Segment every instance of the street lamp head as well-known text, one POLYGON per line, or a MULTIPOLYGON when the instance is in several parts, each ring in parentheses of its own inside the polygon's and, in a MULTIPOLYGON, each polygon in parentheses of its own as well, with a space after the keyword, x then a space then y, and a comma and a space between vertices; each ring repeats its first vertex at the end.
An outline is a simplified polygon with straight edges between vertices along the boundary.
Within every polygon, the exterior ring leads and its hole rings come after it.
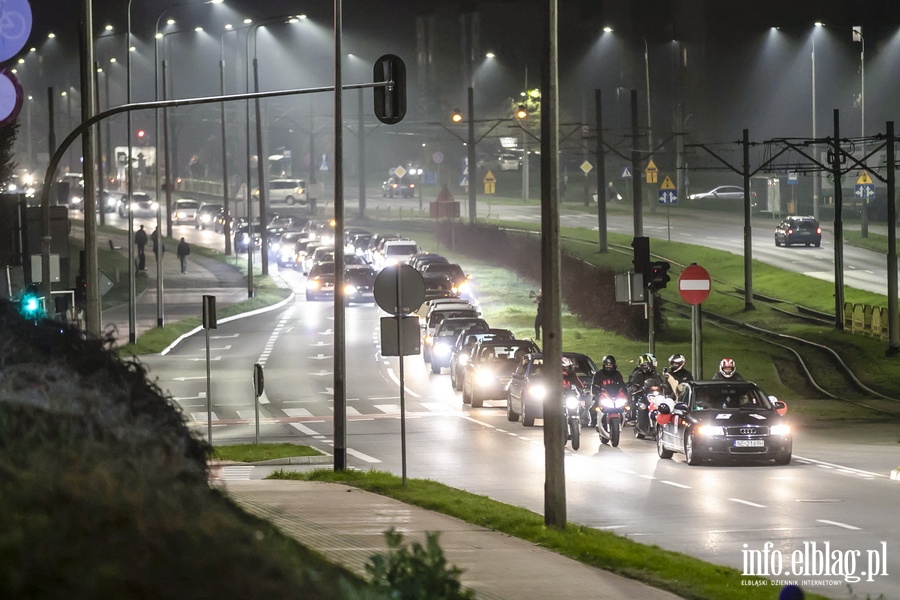
POLYGON ((451 117, 451 121, 455 123, 460 123, 463 119, 463 117, 459 109, 455 109, 452 114, 451 117))
POLYGON ((825 23, 821 22, 818 21, 814 23, 815 27, 823 27, 825 23))
POLYGON ((517 109, 515 114, 516 118, 521 120, 527 118, 528 114, 526 107, 523 105, 518 105, 517 109))
POLYGON ((493 58, 496 56, 495 53, 488 51, 485 55, 486 58, 493 58))
POLYGON ((615 30, 613 28, 609 26, 605 26, 604 28, 603 26, 603 31, 607 33, 611 33, 615 30))

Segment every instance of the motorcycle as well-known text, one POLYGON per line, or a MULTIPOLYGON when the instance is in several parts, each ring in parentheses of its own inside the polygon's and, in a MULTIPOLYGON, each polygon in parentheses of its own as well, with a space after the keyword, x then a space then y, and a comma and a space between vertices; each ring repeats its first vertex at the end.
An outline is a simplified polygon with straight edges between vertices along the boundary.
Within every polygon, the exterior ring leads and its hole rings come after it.
POLYGON ((582 394, 576 389, 565 390, 564 398, 565 441, 571 441, 572 449, 576 451, 580 448, 580 441, 582 422, 584 410, 584 400, 582 394))
POLYGON ((634 425, 634 434, 637 439, 651 438, 655 440, 657 428, 657 420, 660 413, 659 406, 666 404, 671 408, 674 404, 674 400, 660 391, 654 391, 644 395, 637 403, 637 418, 634 425))
POLYGON ((628 410, 629 398, 625 388, 617 385, 609 385, 601 387, 599 401, 597 410, 600 412, 597 429, 601 444, 609 443, 614 447, 618 447, 622 427, 626 411, 628 410))

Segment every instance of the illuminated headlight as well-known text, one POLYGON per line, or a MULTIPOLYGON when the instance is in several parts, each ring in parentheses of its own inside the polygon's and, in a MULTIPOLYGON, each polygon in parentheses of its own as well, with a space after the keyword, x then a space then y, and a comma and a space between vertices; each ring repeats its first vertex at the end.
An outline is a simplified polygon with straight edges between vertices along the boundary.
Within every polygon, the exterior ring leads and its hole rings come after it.
POLYGON ((434 354, 440 356, 448 356, 450 353, 450 349, 449 345, 445 343, 441 343, 434 346, 433 351, 434 354))
POLYGON ((326 244, 332 244, 334 240, 332 236, 330 236, 326 235, 321 237, 322 242, 326 244))
POLYGON ((152 211, 156 211, 159 209, 159 205, 158 202, 154 202, 156 201, 152 202, 150 207, 152 211))
POLYGON ((280 254, 280 258, 284 261, 290 260, 292 257, 292 255, 290 251, 284 248, 280 254))
POLYGON ((82 200, 82 198, 77 196, 72 196, 71 199, 70 198, 72 204, 80 204, 82 200))
POLYGON ((356 296, 358 292, 358 290, 355 285, 350 284, 348 284, 344 286, 344 294, 348 296, 356 296))
POLYGON ((211 216, 209 215, 204 215, 200 217, 200 221, 203 223, 209 223, 211 220, 211 216))
POLYGON ((114 207, 117 203, 116 199, 115 199, 111 197, 107 197, 106 201, 106 205, 109 207, 114 207))
POLYGON ((605 397, 601 399, 601 405, 607 408, 622 408, 626 406, 627 400, 623 398, 617 398, 605 397))
POLYGON ((486 370, 479 370, 476 375, 476 382, 481 385, 486 385, 490 384, 494 382, 495 378, 494 374, 486 370))
POLYGON ((313 280, 308 280, 306 285, 307 289, 312 290, 318 290, 320 287, 320 282, 315 279, 311 279, 313 280))
POLYGON ((277 252, 281 248, 281 244, 277 242, 272 244, 272 249, 277 252))
POLYGON ((424 344, 429 346, 433 345, 434 340, 432 335, 431 334, 427 334, 424 338, 424 344))
POLYGON ((409 184, 409 186, 410 189, 415 188, 415 184, 413 183, 409 184))
POLYGON ((699 435, 708 437, 715 436, 722 436, 725 434, 724 427, 720 426, 708 425, 704 425, 697 428, 697 430, 699 435))
POLYGON ((791 429, 789 425, 785 424, 781 424, 779 425, 775 425, 770 428, 770 435, 775 436, 789 436, 791 433, 791 429))
POLYGON ((177 211, 179 212, 176 212, 176 219, 181 220, 185 218, 186 218, 187 214, 181 211, 177 211))
POLYGON ((464 294, 469 292, 470 288, 470 286, 468 282, 463 282, 456 287, 456 292, 460 294, 464 294))
POLYGON ((460 354, 458 358, 458 364, 463 367, 467 364, 469 360, 469 356, 466 354, 460 354))
POLYGON ((546 388, 542 385, 536 385, 529 388, 528 392, 530 396, 538 400, 543 401, 547 393, 546 388))
POLYGON ((385 265, 388 266, 394 266, 398 264, 399 260, 395 258, 389 258, 385 260, 385 265))
POLYGON ((568 410, 574 410, 578 408, 580 403, 578 398, 574 395, 570 394, 566 396, 565 402, 568 410))

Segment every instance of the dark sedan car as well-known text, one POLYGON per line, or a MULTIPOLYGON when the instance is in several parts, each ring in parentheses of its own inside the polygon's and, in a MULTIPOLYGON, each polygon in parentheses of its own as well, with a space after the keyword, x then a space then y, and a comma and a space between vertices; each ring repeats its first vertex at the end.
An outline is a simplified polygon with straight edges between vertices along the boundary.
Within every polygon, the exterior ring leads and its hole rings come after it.
POLYGON ((804 217, 796 216, 791 216, 784 219, 775 229, 774 238, 776 246, 789 246, 795 244, 803 244, 810 246, 821 247, 822 231, 817 220, 813 217, 809 216, 804 217))
POLYGON ((469 327, 458 336, 451 353, 450 367, 451 385, 455 391, 463 390, 464 382, 465 366, 468 361, 471 350, 478 342, 486 340, 514 340, 515 336, 510 330, 492 328, 486 329, 482 327, 469 327))
POLYGON ((450 367, 452 353, 456 340, 463 331, 471 327, 482 327, 486 329, 489 325, 483 318, 472 316, 446 318, 436 326, 433 334, 426 336, 425 340, 430 347, 430 353, 431 369, 434 374, 440 374, 443 367, 450 367))
MULTIPOLYGON (((527 355, 520 361, 510 380, 507 390, 507 419, 513 423, 521 418, 525 427, 533 427, 535 419, 543 419, 544 411, 544 401, 548 390, 543 375, 543 355, 539 353, 527 355)), ((586 384, 590 383, 597 367, 591 358, 584 354, 569 352, 563 352, 561 356, 570 358, 574 364, 576 374, 586 384)), ((557 384, 562 388, 562 380, 557 384)))
POLYGON ((311 268, 307 278, 306 291, 306 297, 307 301, 318 300, 324 298, 334 298, 335 274, 335 263, 331 262, 318 263, 311 268))
POLYGON ((223 204, 207 203, 203 202, 198 208, 195 223, 195 229, 205 230, 208 226, 213 226, 216 218, 221 211, 223 211, 223 204))
POLYGON ((774 460, 779 465, 789 464, 792 452, 791 428, 782 415, 788 410, 785 404, 766 394, 753 382, 701 381, 685 383, 679 386, 676 403, 657 417, 657 445, 660 458, 670 459, 674 452, 684 453, 687 464, 695 465, 704 460, 750 458, 774 460))
POLYGON ((486 399, 507 399, 506 388, 523 355, 539 352, 539 348, 531 340, 489 340, 478 342, 472 349, 466 365, 462 391, 463 404, 471 404, 473 408, 481 408, 486 399))
POLYGON ((416 185, 413 179, 407 176, 400 178, 393 176, 384 182, 382 186, 383 197, 390 197, 413 198, 415 195, 416 185))
POLYGON ((347 306, 352 302, 374 302, 374 282, 377 274, 370 264, 349 264, 345 266, 343 288, 344 301, 347 306))

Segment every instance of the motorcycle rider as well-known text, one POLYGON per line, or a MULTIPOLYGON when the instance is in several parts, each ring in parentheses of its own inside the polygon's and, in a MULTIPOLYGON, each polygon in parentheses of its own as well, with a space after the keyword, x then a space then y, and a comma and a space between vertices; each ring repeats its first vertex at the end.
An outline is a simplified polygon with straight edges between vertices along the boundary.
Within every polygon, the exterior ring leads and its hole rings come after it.
POLYGON ((669 395, 673 395, 679 384, 692 380, 693 376, 689 370, 685 367, 686 361, 685 357, 681 354, 672 354, 668 360, 669 367, 663 370, 663 374, 670 391, 669 395))
POLYGON ((597 422, 601 389, 606 385, 613 384, 625 387, 624 379, 621 373, 617 369, 617 365, 615 357, 611 355, 605 355, 601 361, 601 369, 594 373, 591 383, 591 391, 593 402, 589 410, 590 418, 589 427, 597 427, 597 422))
POLYGON ((630 376, 628 383, 628 388, 632 395, 632 402, 630 402, 630 410, 629 421, 634 421, 636 416, 634 396, 642 393, 644 382, 651 377, 661 381, 660 374, 656 371, 657 363, 657 359, 651 354, 647 353, 639 356, 637 364, 630 376))
POLYGON ((563 387, 565 392, 574 386, 579 393, 579 395, 584 388, 584 384, 576 372, 574 362, 568 357, 562 357, 563 387))
POLYGON ((712 379, 717 380, 744 381, 740 374, 736 370, 736 365, 734 360, 730 358, 723 358, 719 364, 719 369, 712 379))

